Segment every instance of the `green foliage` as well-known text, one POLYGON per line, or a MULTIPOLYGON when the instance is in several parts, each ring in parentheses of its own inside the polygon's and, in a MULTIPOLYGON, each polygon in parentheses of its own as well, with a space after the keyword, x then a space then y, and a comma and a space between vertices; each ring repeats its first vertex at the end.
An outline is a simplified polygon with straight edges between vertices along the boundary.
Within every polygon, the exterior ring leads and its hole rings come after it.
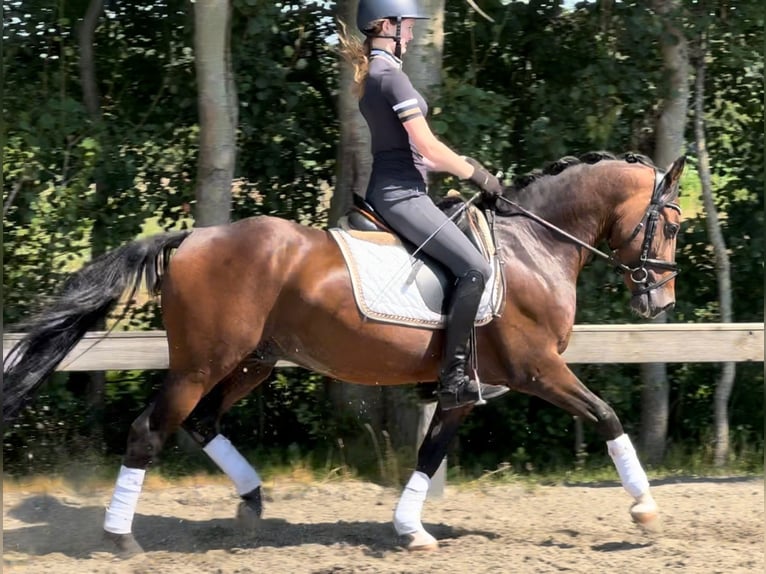
MULTIPOLYGON (((476 16, 463 2, 447 2, 445 63, 448 71, 445 94, 452 82, 487 98, 474 98, 468 106, 442 104, 441 121, 464 139, 451 141, 462 153, 475 153, 481 160, 504 166, 509 174, 520 173, 567 154, 575 154, 593 149, 634 150, 651 156, 654 150, 654 122, 664 96, 661 55, 658 43, 661 22, 640 3, 611 3, 608 13, 603 3, 581 3, 573 12, 562 12, 557 3, 515 3, 487 8, 497 23, 491 24, 476 16), (491 117, 489 132, 494 147, 472 137, 471 120, 491 117), (499 108, 506 117, 492 115, 499 108)), ((711 55, 707 101, 708 145, 713 164, 716 200, 723 215, 722 226, 731 254, 736 321, 763 321, 763 307, 763 60, 760 50, 764 8, 748 1, 725 19, 715 18, 706 23, 700 16, 688 23, 690 31, 710 26, 711 55)), ((512 461, 514 468, 555 466, 559 460, 573 460, 572 419, 553 407, 536 407, 537 399, 522 397, 486 409, 479 420, 470 421, 462 431, 462 467, 493 468, 499 460, 512 461)), ((715 268, 703 218, 693 154, 684 179, 684 206, 687 222, 679 239, 679 265, 684 270, 677 283, 677 309, 670 321, 719 321, 715 268)), ((670 365, 671 399, 670 439, 676 444, 702 445, 710 433, 716 365, 670 365)), ((597 261, 583 271, 578 286, 577 323, 626 323, 634 320, 627 305, 629 298, 620 278, 597 261)), ((640 409, 640 378, 636 366, 576 366, 578 376, 614 406, 628 432, 637 435, 640 409)), ((757 448, 763 442, 763 413, 758 411, 764 373, 757 366, 740 365, 731 406, 732 420, 757 448)), ((594 456, 603 458, 603 447, 586 424, 586 439, 594 456)))
MULTIPOLYGON (((187 2, 173 0, 158 4, 111 3, 96 28, 96 67, 101 109, 100 119, 92 117, 83 106, 76 27, 88 5, 84 0, 56 4, 4 2, 5 97, 3 102, 4 322, 19 321, 54 292, 64 274, 99 252, 132 239, 143 232, 190 225, 198 132, 191 10, 187 2)), ((513 176, 563 156, 593 150, 654 152, 654 125, 665 95, 659 44, 661 21, 640 2, 582 3, 566 11, 559 2, 494 2, 481 6, 495 18, 494 25, 479 18, 464 0, 449 0, 445 7, 444 85, 431 100, 431 125, 438 135, 455 148, 513 176)), ((336 167, 338 57, 325 39, 335 31, 328 2, 234 0, 232 53, 239 103, 238 155, 233 218, 268 213, 321 226, 336 167)), ((701 13, 698 2, 687 2, 684 27, 693 42, 702 29, 708 33, 706 128, 714 179, 714 192, 731 258, 735 321, 763 321, 763 194, 763 2, 706 3, 713 18, 701 13)), ((7 470, 44 470, 95 445, 90 438, 95 425, 103 426, 104 449, 113 456, 123 451, 128 428, 162 380, 163 372, 110 373, 101 415, 89 412, 84 376, 56 374, 23 418, 3 437, 7 470)), ((336 440, 346 434, 366 432, 356 421, 333 417, 323 379, 301 370, 286 370, 238 404, 223 421, 224 432, 241 448, 284 465, 319 452, 356 465, 336 440)), ((573 466, 574 430, 571 416, 534 398, 517 395, 475 412, 461 431, 457 458, 464 470, 478 473, 509 461, 516 473, 573 466)), ((691 162, 684 179, 685 224, 679 239, 677 306, 672 322, 718 321, 717 286, 694 167, 695 150, 690 146, 691 162)), ((672 451, 704 461, 709 444, 716 365, 670 365, 672 451)), ((731 401, 734 457, 750 462, 763 452, 762 365, 740 364, 731 401)), ((577 323, 621 323, 633 321, 622 279, 598 261, 585 269, 578 287, 577 323)), ((630 434, 638 432, 640 397, 637 365, 577 365, 576 375, 614 406, 630 434)), ((132 328, 160 327, 156 304, 140 301, 125 326, 132 328)), ((200 462, 177 445, 163 455, 170 473, 200 462)), ((586 423, 587 465, 606 462, 603 444, 586 423)), ((455 182, 437 178, 437 191, 455 182)))
POLYGON ((233 197, 236 218, 256 214, 278 215, 307 224, 322 224, 325 220, 322 198, 334 178, 336 146, 339 136, 336 117, 337 56, 324 39, 335 30, 326 8, 317 3, 251 1, 234 3, 233 37, 241 39, 232 46, 240 107, 240 131, 237 175, 243 184, 233 197))

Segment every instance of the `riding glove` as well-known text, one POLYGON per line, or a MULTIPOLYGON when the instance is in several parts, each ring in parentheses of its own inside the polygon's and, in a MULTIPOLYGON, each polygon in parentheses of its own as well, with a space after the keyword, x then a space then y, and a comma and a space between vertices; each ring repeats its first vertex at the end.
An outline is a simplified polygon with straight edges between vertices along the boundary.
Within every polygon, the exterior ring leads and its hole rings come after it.
POLYGON ((470 176, 469 181, 479 187, 486 199, 493 199, 503 194, 503 188, 497 177, 493 175, 477 161, 470 157, 464 156, 465 161, 471 165, 474 169, 474 173, 470 176))

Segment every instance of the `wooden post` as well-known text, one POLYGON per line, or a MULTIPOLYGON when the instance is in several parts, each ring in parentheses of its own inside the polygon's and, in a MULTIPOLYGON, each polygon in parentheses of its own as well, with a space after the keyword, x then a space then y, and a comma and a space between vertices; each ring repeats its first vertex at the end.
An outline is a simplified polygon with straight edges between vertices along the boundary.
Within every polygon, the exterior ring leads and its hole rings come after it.
MULTIPOLYGON (((419 416, 417 436, 417 448, 419 449, 427 433, 437 405, 437 402, 420 402, 418 406, 419 412, 419 416)), ((428 497, 434 499, 442 498, 444 495, 446 480, 447 457, 445 456, 433 477, 428 491, 428 497)))

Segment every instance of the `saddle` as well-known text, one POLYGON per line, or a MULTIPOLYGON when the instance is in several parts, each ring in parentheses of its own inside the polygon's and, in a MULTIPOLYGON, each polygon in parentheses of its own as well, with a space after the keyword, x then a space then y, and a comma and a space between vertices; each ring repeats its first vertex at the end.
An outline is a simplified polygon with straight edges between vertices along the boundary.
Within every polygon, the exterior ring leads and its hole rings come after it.
MULTIPOLYGON (((444 326, 446 313, 445 296, 451 288, 454 279, 449 271, 440 264, 421 252, 416 253, 417 247, 398 237, 367 202, 354 193, 354 202, 348 212, 338 221, 338 227, 329 230, 342 252, 351 276, 355 299, 360 312, 367 317, 386 322, 438 329, 444 326)), ((476 319, 477 326, 486 324, 501 314, 505 287, 493 235, 486 216, 478 209, 471 205, 456 219, 456 224, 468 237, 491 265, 493 271, 485 289, 476 319)), ((464 204, 456 192, 447 196, 440 206, 449 217, 464 204)))

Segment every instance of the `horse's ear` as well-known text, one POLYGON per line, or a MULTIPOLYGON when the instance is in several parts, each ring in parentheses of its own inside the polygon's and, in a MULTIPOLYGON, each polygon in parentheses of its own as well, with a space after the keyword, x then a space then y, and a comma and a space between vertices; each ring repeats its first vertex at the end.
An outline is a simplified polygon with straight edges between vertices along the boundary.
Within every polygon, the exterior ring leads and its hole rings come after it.
POLYGON ((660 203, 667 203, 677 199, 679 192, 679 182, 685 166, 686 156, 679 156, 671 165, 663 177, 658 188, 658 195, 660 199, 660 203))

